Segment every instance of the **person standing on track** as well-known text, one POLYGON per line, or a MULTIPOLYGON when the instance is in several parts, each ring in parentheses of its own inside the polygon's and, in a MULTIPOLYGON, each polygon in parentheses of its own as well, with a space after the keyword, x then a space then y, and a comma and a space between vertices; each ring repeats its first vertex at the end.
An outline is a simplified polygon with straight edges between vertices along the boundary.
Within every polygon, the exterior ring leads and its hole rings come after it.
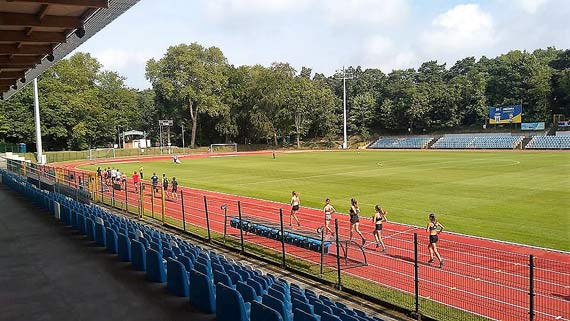
POLYGON ((334 233, 330 227, 330 222, 332 218, 332 213, 333 215, 336 211, 331 202, 329 198, 327 198, 325 202, 324 210, 325 218, 325 234, 328 234, 329 231, 333 237, 334 233))
POLYGON ((294 191, 292 193, 291 203, 290 222, 289 226, 292 226, 292 218, 294 218, 300 228, 301 225, 298 218, 296 214, 299 209, 300 205, 300 201, 299 194, 294 191))
POLYGON ((151 180, 153 189, 153 193, 158 191, 158 179, 159 179, 157 175, 155 174, 157 173, 153 173, 153 177, 152 175, 151 180))
POLYGON ((139 176, 139 175, 135 170, 132 176, 133 183, 135 188, 135 192, 139 193, 138 192, 138 189, 140 181, 139 176))
POLYGON ((438 251, 436 243, 438 242, 438 234, 444 230, 444 226, 438 222, 434 213, 429 213, 429 220, 428 224, 426 228, 426 232, 429 232, 429 242, 428 246, 429 254, 430 258, 428 262, 429 264, 433 263, 434 259, 434 254, 438 258, 439 262, 439 268, 443 267, 444 261, 438 251))
POLYGON ((142 180, 144 179, 143 172, 143 167, 141 166, 139 170, 140 179, 142 180))
POLYGON ((164 191, 164 193, 167 199, 169 197, 168 194, 168 187, 169 183, 168 179, 164 173, 163 172, 162 179, 162 183, 164 191))
POLYGON ((351 207, 349 211, 350 219, 350 238, 348 239, 352 240, 353 232, 355 232, 359 234, 362 239, 362 245, 366 244, 366 240, 363 235, 359 229, 359 216, 360 210, 356 199, 352 198, 351 201, 351 207))
POLYGON ((171 186, 172 184, 172 193, 171 191, 172 196, 175 200, 176 202, 178 199, 177 190, 178 182, 176 181, 176 177, 172 177, 171 186))
POLYGON ((373 232, 374 237, 376 241, 376 248, 378 248, 381 244, 382 248, 382 252, 386 252, 386 247, 384 243, 382 238, 382 234, 383 222, 387 222, 386 216, 388 213, 382 209, 380 205, 375 205, 375 213, 372 218, 373 223, 374 221, 375 228, 373 232))

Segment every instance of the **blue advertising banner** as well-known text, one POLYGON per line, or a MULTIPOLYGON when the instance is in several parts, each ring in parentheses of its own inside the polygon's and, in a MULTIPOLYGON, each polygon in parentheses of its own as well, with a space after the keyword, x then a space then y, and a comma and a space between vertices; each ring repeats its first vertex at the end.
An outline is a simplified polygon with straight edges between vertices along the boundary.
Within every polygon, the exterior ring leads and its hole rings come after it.
POLYGON ((521 123, 521 130, 544 130, 545 128, 545 122, 535 122, 531 123, 521 123))
POLYGON ((489 124, 501 124, 518 123, 522 123, 522 105, 511 105, 513 106, 490 107, 489 118, 489 124))

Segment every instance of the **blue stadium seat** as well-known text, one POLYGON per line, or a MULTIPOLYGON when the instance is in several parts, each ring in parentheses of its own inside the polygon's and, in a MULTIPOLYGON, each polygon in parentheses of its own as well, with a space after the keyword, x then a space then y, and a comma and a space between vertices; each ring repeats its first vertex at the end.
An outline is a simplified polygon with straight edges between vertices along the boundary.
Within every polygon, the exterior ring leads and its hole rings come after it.
POLYGON ((190 304, 194 306, 201 311, 207 313, 211 314, 216 313, 216 304, 215 293, 212 280, 206 275, 200 272, 195 269, 193 269, 190 273, 189 281, 190 285, 189 298, 190 304))
POLYGON ((293 317, 291 313, 289 312, 291 311, 282 300, 268 294, 265 294, 262 298, 262 303, 275 310, 280 314, 283 320, 284 321, 292 321, 293 317))
POLYGON ((275 310, 261 303, 253 301, 251 305, 250 321, 284 321, 280 314, 275 310))
POLYGON ((83 235, 86 235, 86 220, 84 215, 80 214, 79 213, 78 220, 78 224, 77 222, 79 229, 79 233, 83 235))
POLYGON ((171 258, 167 259, 167 289, 170 293, 178 296, 185 297, 189 296, 189 279, 188 274, 184 265, 180 262, 171 258))
POLYGON ((146 249, 146 277, 149 281, 162 283, 166 282, 166 273, 161 253, 158 252, 153 249, 146 249))
POLYGON ((131 241, 125 234, 121 233, 119 233, 118 240, 118 246, 117 251, 119 255, 119 259, 124 262, 130 262, 131 260, 131 241))
POLYGON ((252 287, 255 291, 257 296, 260 297, 264 294, 266 294, 263 292, 265 292, 262 285, 254 279, 251 278, 246 280, 246 283, 252 287))
POLYGON ((314 314, 314 311, 312 306, 305 302, 299 300, 295 298, 295 299, 292 300, 293 310, 298 309, 302 310, 310 314, 314 314))
POLYGON ((181 255, 177 257, 177 260, 182 263, 185 267, 187 272, 190 272, 194 267, 193 261, 187 256, 185 255, 181 255))
POLYGON ((198 261, 196 261, 193 268, 200 272, 207 275, 208 277, 213 278, 213 273, 210 266, 207 266, 203 264, 198 261))
POLYGON ((216 304, 217 308, 216 313, 216 321, 248 321, 249 319, 248 314, 249 304, 245 303, 240 293, 236 290, 221 283, 216 283, 216 304))
POLYGON ((313 314, 311 314, 299 309, 294 309, 294 313, 293 311, 294 317, 294 321, 320 321, 320 317, 317 316, 313 314))
POLYGON ((86 231, 86 235, 89 241, 95 241, 95 225, 94 221, 90 218, 87 218, 86 221, 85 227, 86 231))
POLYGON ((316 303, 313 305, 314 309, 314 313, 321 316, 325 313, 333 314, 333 313, 332 309, 324 304, 320 303, 316 303))
POLYGON ((222 272, 218 270, 214 270, 213 273, 214 279, 214 283, 221 283, 225 285, 230 287, 235 288, 232 283, 231 279, 230 278, 227 274, 222 272))
POLYGON ((140 271, 146 271, 146 252, 144 246, 141 242, 132 239, 131 244, 131 261, 133 266, 135 270, 140 271))
POLYGON ((321 315, 321 321, 342 321, 338 316, 330 314, 331 313, 325 312, 321 315))
POLYGON ((114 230, 110 228, 106 228, 106 249, 110 252, 114 254, 118 253, 118 239, 117 234, 114 230))
POLYGON ((359 321, 357 317, 355 316, 348 315, 348 314, 344 312, 338 315, 342 321, 359 321))
POLYGON ((261 301, 261 297, 257 296, 257 295, 254 288, 247 284, 239 280, 236 284, 236 290, 239 291, 243 298, 245 302, 257 301, 259 302, 261 301))
POLYGON ((106 245, 106 234, 104 225, 99 223, 95 223, 95 240, 96 244, 102 247, 105 247, 106 245))

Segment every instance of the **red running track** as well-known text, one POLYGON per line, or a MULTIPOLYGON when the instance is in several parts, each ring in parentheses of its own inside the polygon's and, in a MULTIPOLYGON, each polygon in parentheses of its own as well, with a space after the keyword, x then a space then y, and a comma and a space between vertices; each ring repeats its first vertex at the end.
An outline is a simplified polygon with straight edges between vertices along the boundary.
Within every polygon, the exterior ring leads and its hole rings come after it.
MULTIPOLYGON (((359 266, 352 263, 343 263, 343 272, 351 275, 414 294, 413 234, 418 232, 419 244, 419 292, 422 297, 497 320, 529 320, 529 255, 534 254, 535 320, 570 320, 570 253, 544 249, 451 233, 440 234, 439 249, 446 263, 443 269, 427 264, 427 236, 422 228, 389 222, 383 230, 384 240, 388 248, 387 253, 380 253, 371 242, 365 245, 368 266, 359 266)), ((184 210, 186 223, 206 228, 204 201, 206 195, 211 230, 223 234, 224 218, 220 205, 226 204, 228 216, 237 214, 237 202, 240 201, 242 214, 279 222, 279 209, 283 209, 286 224, 289 219, 287 204, 189 188, 179 187, 184 194, 184 210)), ((319 210, 302 207, 298 214, 302 224, 301 230, 314 231, 323 224, 323 213, 319 210)), ((321 261, 319 254, 287 244, 286 253, 317 264, 321 261)), ((165 204, 165 217, 182 221, 182 202, 166 199, 165 204)), ((280 251, 281 243, 253 235, 245 235, 245 240, 280 251)), ((347 215, 336 214, 332 217, 339 220, 339 235, 348 239, 349 227, 347 215)), ((361 217, 361 230, 368 241, 372 241, 373 222, 361 217)), ((139 195, 131 188, 128 193, 128 203, 136 208, 140 202, 139 195)), ((151 189, 149 183, 143 196, 145 209, 151 211, 151 189)), ((162 202, 158 192, 154 204, 155 217, 161 218, 162 202)), ((80 165, 94 163, 92 160, 63 165, 68 170, 80 165)), ((325 265, 336 266, 336 258, 329 254, 325 259, 325 265)), ((121 202, 125 200, 125 191, 115 193, 115 199, 121 202)), ((357 251, 351 250, 350 257, 357 261, 363 260, 357 251)), ((111 162, 141 161, 141 159, 117 159, 100 161, 111 162)), ((228 234, 239 237, 239 232, 228 225, 228 234)), ((183 158, 211 157, 209 154, 196 154, 183 158)), ((144 158, 145 161, 171 158, 162 157, 144 158)), ((252 152, 239 155, 258 154, 265 152, 252 152)), ((112 192, 106 192, 104 197, 110 197, 112 192)), ((337 251, 332 246, 331 253, 337 251)), ((232 155, 229 153, 215 156, 232 155)))

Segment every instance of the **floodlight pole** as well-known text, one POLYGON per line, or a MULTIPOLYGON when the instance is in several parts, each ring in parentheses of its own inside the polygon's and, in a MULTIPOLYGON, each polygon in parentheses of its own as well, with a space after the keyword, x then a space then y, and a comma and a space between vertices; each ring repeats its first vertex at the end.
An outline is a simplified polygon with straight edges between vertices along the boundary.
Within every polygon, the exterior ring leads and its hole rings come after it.
POLYGON ((343 149, 347 149, 348 148, 347 135, 347 109, 346 90, 346 80, 349 79, 353 79, 353 75, 351 74, 347 74, 347 72, 344 66, 343 66, 342 70, 343 90, 343 143, 342 147, 343 149))
POLYGON ((184 151, 185 146, 184 131, 184 126, 185 125, 181 124, 182 134, 182 144, 183 154, 185 154, 185 149, 184 151))
POLYGON ((159 119, 159 124, 160 140, 160 154, 164 153, 163 152, 163 146, 162 129, 162 124, 160 120, 159 119))
POLYGON ((44 164, 41 134, 40 120, 39 105, 37 78, 34 78, 33 84, 34 94, 34 116, 35 124, 36 140, 37 160, 38 164, 44 164))

